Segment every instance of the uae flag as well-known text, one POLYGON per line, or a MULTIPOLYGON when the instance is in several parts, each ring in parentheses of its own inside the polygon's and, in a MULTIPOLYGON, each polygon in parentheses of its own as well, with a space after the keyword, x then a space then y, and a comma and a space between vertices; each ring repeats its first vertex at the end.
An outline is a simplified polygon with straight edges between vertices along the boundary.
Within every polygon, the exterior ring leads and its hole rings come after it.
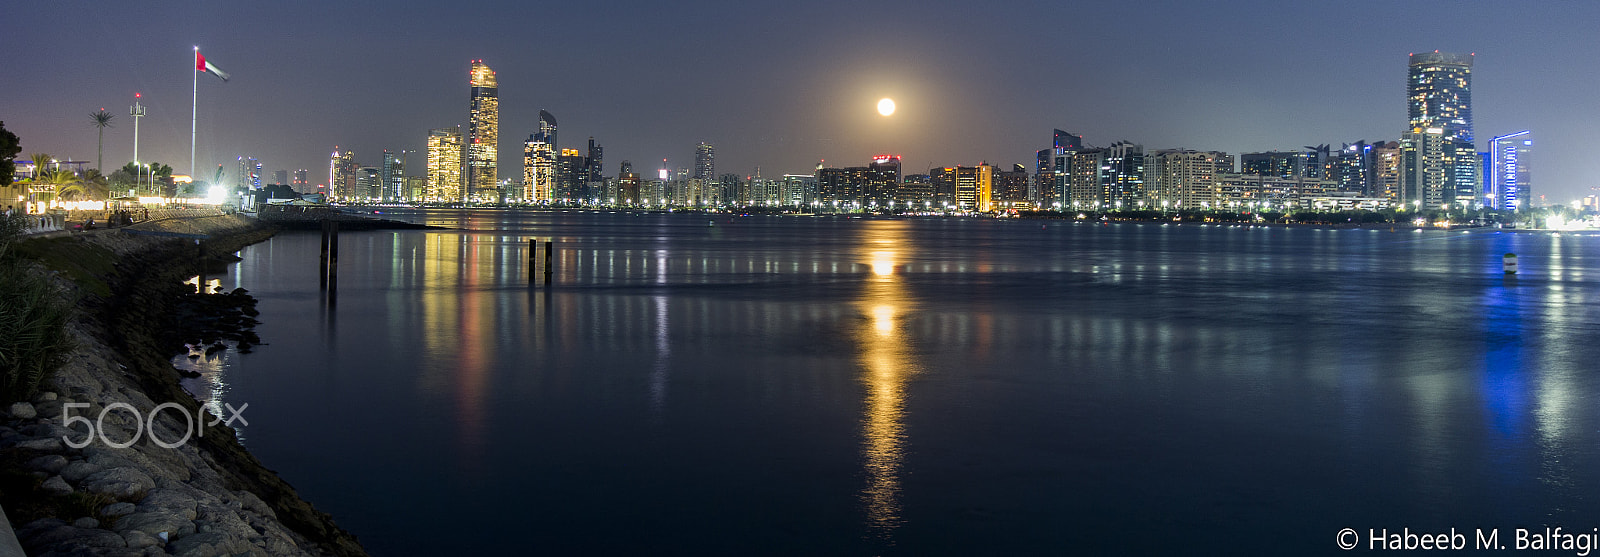
POLYGON ((217 76, 226 82, 229 78, 229 74, 221 70, 206 60, 204 56, 196 51, 196 70, 213 74, 217 76))

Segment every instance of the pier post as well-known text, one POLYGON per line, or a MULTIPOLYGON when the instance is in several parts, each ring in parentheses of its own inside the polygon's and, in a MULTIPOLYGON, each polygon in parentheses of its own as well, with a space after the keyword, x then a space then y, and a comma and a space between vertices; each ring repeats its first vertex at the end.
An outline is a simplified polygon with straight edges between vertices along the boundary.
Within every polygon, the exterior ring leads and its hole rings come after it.
POLYGON ((538 250, 537 249, 537 239, 530 239, 527 258, 528 275, 529 286, 534 286, 537 284, 536 267, 538 250))
POLYGON ((339 226, 337 221, 330 221, 329 251, 328 268, 326 277, 328 284, 328 302, 330 306, 336 304, 337 290, 337 263, 339 252, 339 226))
POLYGON ((328 270, 330 239, 330 221, 325 219, 321 223, 321 242, 319 272, 319 286, 321 290, 327 290, 328 286, 328 270))
POLYGON ((195 239, 195 244, 197 248, 197 257, 198 267, 196 288, 198 294, 206 294, 206 278, 205 251, 200 239, 195 239))
POLYGON ((553 276, 553 241, 548 241, 545 243, 544 266, 544 282, 547 287, 552 284, 553 276))

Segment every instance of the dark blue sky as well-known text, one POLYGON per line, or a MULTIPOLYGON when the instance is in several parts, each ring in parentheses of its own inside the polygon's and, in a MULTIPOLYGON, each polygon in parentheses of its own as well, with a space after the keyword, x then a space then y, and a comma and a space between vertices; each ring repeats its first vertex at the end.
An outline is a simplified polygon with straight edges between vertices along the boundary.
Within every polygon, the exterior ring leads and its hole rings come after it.
POLYGON ((1083 134, 1092 145, 1130 139, 1151 149, 1180 147, 1235 152, 1397 138, 1405 126, 1404 85, 1407 53, 1434 49, 1477 53, 1473 93, 1478 138, 1527 129, 1535 131, 1534 185, 1553 202, 1569 200, 1600 184, 1597 117, 1600 2, 1040 2, 1034 3, 868 2, 394 2, 157 3, 128 5, 34 2, 7 7, 0 117, 22 140, 24 150, 93 161, 96 136, 87 115, 102 106, 119 117, 105 138, 108 168, 132 158, 132 123, 126 115, 134 92, 143 92, 150 114, 141 122, 141 155, 187 171, 192 45, 234 77, 229 83, 201 75, 199 167, 206 168, 247 153, 261 159, 268 170, 307 168, 326 182, 327 156, 335 144, 355 149, 361 163, 377 164, 381 150, 422 149, 428 129, 465 122, 468 60, 481 58, 498 72, 502 105, 501 174, 520 176, 521 146, 544 108, 559 118, 562 147, 579 147, 592 135, 605 145, 608 176, 627 158, 641 169, 689 166, 696 141, 715 143, 719 172, 808 173, 819 158, 832 165, 861 164, 877 152, 902 154, 908 170, 952 164, 1028 164, 1056 127, 1083 134), (900 110, 890 119, 877 116, 874 102, 885 95, 897 99, 900 110))

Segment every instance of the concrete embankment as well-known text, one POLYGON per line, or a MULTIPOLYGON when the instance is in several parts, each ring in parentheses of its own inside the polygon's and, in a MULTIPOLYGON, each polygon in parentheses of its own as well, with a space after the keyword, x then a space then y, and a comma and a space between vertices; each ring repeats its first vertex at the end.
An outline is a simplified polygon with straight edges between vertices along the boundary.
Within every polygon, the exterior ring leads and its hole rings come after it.
POLYGON ((156 221, 118 230, 27 240, 15 246, 48 267, 79 308, 69 330, 76 344, 65 366, 45 381, 32 401, 11 405, 0 428, 0 489, 20 543, 33 555, 365 555, 355 538, 299 497, 290 486, 243 448, 230 427, 217 423, 179 384, 171 359, 184 340, 176 337, 174 310, 184 295, 182 281, 207 264, 215 265, 241 247, 271 237, 273 227, 237 215, 156 221), (68 422, 67 417, 86 417, 95 435, 80 449, 88 428, 83 421, 68 422), (194 435, 197 415, 205 425, 204 436, 194 435), (136 436, 138 442, 118 447, 136 436))

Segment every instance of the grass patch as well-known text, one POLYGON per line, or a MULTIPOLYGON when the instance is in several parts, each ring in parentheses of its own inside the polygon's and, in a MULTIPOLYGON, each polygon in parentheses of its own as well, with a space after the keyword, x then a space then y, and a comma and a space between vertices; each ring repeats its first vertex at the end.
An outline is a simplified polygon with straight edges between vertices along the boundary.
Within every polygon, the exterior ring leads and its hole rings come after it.
POLYGON ((56 237, 58 238, 30 239, 16 242, 10 247, 8 255, 38 262, 48 269, 60 272, 91 294, 103 297, 111 295, 110 286, 103 277, 111 276, 115 269, 115 255, 108 249, 87 243, 72 237, 56 237))

